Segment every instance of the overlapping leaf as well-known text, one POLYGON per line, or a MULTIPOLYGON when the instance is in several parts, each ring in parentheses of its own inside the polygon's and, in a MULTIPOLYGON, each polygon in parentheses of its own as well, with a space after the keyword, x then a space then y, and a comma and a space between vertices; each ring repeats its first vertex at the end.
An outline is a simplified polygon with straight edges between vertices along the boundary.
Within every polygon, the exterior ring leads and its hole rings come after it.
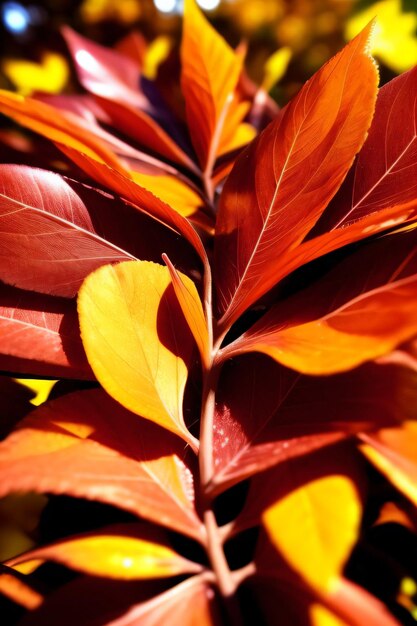
POLYGON ((361 438, 364 443, 361 447, 362 451, 373 464, 402 492, 416 505, 417 501, 417 489, 416 485, 417 475, 416 447, 417 443, 417 423, 413 421, 406 421, 401 426, 382 429, 374 433, 363 434, 361 438))
POLYGON ((19 290, 0 283, 0 368, 7 371, 56 377, 93 378, 93 374, 86 358, 79 334, 78 324, 74 302, 19 290))
POLYGON ((34 411, 0 446, 0 496, 19 491, 34 491, 42 493, 66 494, 110 504, 203 541, 200 521, 195 513, 192 474, 183 459, 183 446, 170 434, 125 410, 99 389, 71 394, 43 405, 34 411))
POLYGON ((302 89, 295 99, 279 114, 277 118, 239 158, 223 190, 216 229, 216 271, 218 306, 223 327, 232 321, 276 282, 269 282, 269 274, 287 251, 300 243, 314 225, 343 180, 356 154, 364 142, 372 117, 376 94, 377 72, 367 50, 370 31, 369 27, 325 65, 302 89))
POLYGON ((168 577, 188 573, 198 573, 203 568, 196 563, 193 563, 182 557, 169 547, 163 533, 156 530, 133 525, 113 527, 64 540, 57 543, 32 550, 10 560, 8 564, 13 567, 32 560, 53 561, 82 572, 92 575, 129 580, 168 577))
POLYGON ((373 428, 376 424, 392 425, 413 415, 412 399, 417 389, 417 380, 415 374, 401 367, 367 364, 351 372, 332 377, 314 378, 299 375, 272 362, 260 355, 252 354, 232 361, 225 365, 219 386, 214 423, 213 450, 214 474, 209 487, 216 493, 235 483, 275 465, 303 456, 354 433, 373 428))
POLYGON ((172 234, 119 200, 67 180, 51 172, 20 166, 0 165, 0 248, 0 277, 5 281, 21 288, 67 297, 75 296, 84 278, 96 268, 107 263, 138 258, 158 261, 162 251, 175 255, 177 248, 175 239, 172 234), (157 237, 161 246, 159 250, 153 242, 157 237))
POLYGON ((416 154, 417 138, 416 130, 417 116, 416 109, 417 95, 417 67, 394 79, 382 87, 379 91, 375 113, 368 137, 350 172, 339 191, 314 230, 315 235, 337 228, 346 227, 368 215, 396 205, 403 205, 410 201, 415 201, 417 188, 416 180, 417 170, 417 158, 416 154))
POLYGON ((263 513, 263 521, 271 542, 291 567, 313 588, 328 592, 336 587, 344 565, 358 537, 362 511, 360 491, 357 486, 360 476, 354 462, 349 463, 347 455, 341 455, 341 462, 328 455, 325 460, 295 465, 289 469, 284 467, 277 470, 280 474, 276 476, 282 496, 263 513))
MULTIPOLYGON (((185 426, 182 408, 183 396, 193 349, 193 338, 183 316, 173 289, 168 268, 152 263, 139 261, 111 266, 104 266, 88 277, 81 288, 78 301, 82 338, 89 362, 97 378, 110 395, 127 408, 181 436, 195 448, 197 443, 185 426)), ((185 275, 182 279, 190 288, 195 286, 185 275)))
POLYGON ((417 311, 415 305, 417 290, 417 279, 416 232, 412 230, 385 237, 361 249, 338 265, 323 278, 285 303, 275 306, 251 329, 224 351, 229 354, 240 349, 257 350, 265 353, 285 365, 306 374, 328 374, 344 371, 389 352, 399 344, 415 335, 417 328, 417 311), (381 254, 384 255, 384 264, 380 264, 381 254))

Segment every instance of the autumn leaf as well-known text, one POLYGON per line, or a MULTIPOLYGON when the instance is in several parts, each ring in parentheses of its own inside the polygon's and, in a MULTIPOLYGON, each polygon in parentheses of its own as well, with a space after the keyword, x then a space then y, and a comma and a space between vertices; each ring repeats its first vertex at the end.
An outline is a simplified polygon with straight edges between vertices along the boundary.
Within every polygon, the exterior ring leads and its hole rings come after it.
POLYGON ((0 445, 0 496, 25 491, 70 495, 111 504, 136 515, 176 530, 204 542, 201 523, 196 514, 193 499, 193 477, 190 469, 183 459, 184 451, 179 439, 124 409, 101 390, 90 390, 67 395, 42 405, 20 424, 18 429, 0 445))
MULTIPOLYGON (((181 49, 181 60, 182 64, 181 85, 185 100, 188 125, 190 129, 191 138, 202 168, 210 177, 223 133, 230 132, 228 121, 233 109, 233 97, 242 68, 242 57, 233 51, 223 39, 206 20, 194 0, 185 0, 183 34, 181 49)), ((238 119, 239 124, 243 119, 238 119)))
POLYGON ((330 471, 323 476, 316 477, 312 472, 308 475, 300 465, 282 473, 281 484, 286 493, 262 513, 263 522, 271 542, 294 571, 298 573, 313 589, 330 592, 336 588, 345 563, 357 539, 359 530, 362 512, 361 498, 356 484, 357 476, 354 465, 351 470, 348 463, 340 463, 339 471, 335 473, 330 471), (305 480, 298 484, 302 474, 305 480))
POLYGON ((73 569, 92 575, 129 580, 167 577, 188 573, 198 573, 202 568, 197 564, 191 562, 177 554, 168 546, 163 533, 133 525, 122 525, 75 537, 50 545, 32 550, 12 559, 7 563, 11 568, 31 560, 52 561, 59 563, 73 569))
POLYGON ((367 52, 371 28, 370 26, 314 75, 276 119, 239 157, 227 181, 221 197, 216 228, 215 269, 220 327, 224 330, 249 306, 277 282, 270 274, 283 255, 301 242, 320 216, 343 180, 356 154, 363 144, 371 121, 376 94, 377 72, 373 61, 367 52))
POLYGON ((187 327, 174 293, 170 291, 170 275, 167 268, 147 262, 134 262, 115 266, 105 266, 88 277, 80 290, 78 302, 82 338, 88 359, 97 378, 109 394, 125 407, 181 436, 195 449, 197 443, 184 424, 182 409, 183 395, 193 348, 192 336, 187 327), (113 303, 110 310, 107 302, 113 303))

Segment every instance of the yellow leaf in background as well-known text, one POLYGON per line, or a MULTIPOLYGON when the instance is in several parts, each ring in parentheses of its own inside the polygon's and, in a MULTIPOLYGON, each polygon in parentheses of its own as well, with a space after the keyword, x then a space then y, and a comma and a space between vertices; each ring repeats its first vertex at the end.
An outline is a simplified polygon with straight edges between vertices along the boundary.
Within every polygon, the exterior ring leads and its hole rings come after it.
POLYGON ((116 2, 113 0, 84 0, 80 8, 81 17, 84 22, 94 24, 103 21, 116 21, 129 24, 137 20, 141 17, 142 11, 141 3, 137 0, 119 0, 116 2))
MULTIPOLYGON (((122 405, 137 414, 156 423, 180 436, 196 449, 197 443, 184 424, 182 409, 183 396, 194 345, 193 337, 187 325, 172 287, 168 268, 151 262, 137 261, 104 266, 89 275, 83 284, 79 293, 78 306, 83 344, 90 364, 97 378, 107 392, 122 405)), ((189 278, 180 274, 186 285, 192 282, 189 278)))
POLYGON ((56 94, 62 92, 69 78, 69 68, 67 62, 64 57, 59 54, 52 52, 46 52, 42 58, 41 63, 37 63, 23 59, 5 59, 2 63, 2 69, 5 74, 16 87, 18 91, 24 95, 29 95, 35 91, 39 91, 47 93, 56 94))
POLYGON ((361 504, 360 497, 353 481, 343 475, 333 475, 318 479, 297 488, 267 509, 263 516, 263 521, 271 541, 289 564, 311 587, 327 592, 335 585, 358 537, 361 515, 361 504))
POLYGON ((283 47, 271 55, 265 64, 264 69, 264 78, 262 84, 262 88, 268 93, 281 79, 284 75, 287 69, 292 56, 291 48, 287 47, 283 47))
POLYGON ((47 400, 51 391, 57 380, 27 379, 13 379, 17 382, 26 387, 35 393, 35 397, 30 400, 30 403, 36 406, 38 406, 47 400))
POLYGON ((63 541, 54 545, 39 548, 13 559, 10 563, 13 567, 30 560, 33 564, 34 559, 41 559, 55 561, 73 569, 93 575, 129 580, 167 577, 185 573, 196 573, 202 570, 202 566, 185 559, 166 546, 145 538, 124 536, 103 533, 98 535, 91 535, 63 541))
POLYGON ((173 47, 173 43, 172 39, 166 36, 159 36, 152 41, 147 48, 144 59, 144 62, 142 70, 143 75, 150 80, 154 80, 156 77, 159 65, 165 60, 173 47))
POLYGON ((383 0, 369 6, 365 10, 355 14, 348 20, 345 31, 345 36, 347 40, 351 39, 376 16, 376 23, 373 41, 371 47, 371 52, 381 60, 386 66, 399 73, 409 70, 417 64, 417 39, 416 35, 417 25, 417 14, 413 12, 403 12, 401 0, 383 0))

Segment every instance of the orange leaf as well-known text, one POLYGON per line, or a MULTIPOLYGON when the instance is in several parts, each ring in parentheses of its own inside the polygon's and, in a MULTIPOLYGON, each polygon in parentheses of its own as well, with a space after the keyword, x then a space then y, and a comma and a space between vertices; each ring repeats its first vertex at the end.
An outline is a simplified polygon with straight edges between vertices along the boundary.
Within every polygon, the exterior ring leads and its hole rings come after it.
POLYGON ((368 51, 370 25, 308 81, 300 92, 255 141, 239 157, 226 183, 221 197, 216 232, 215 254, 219 312, 223 315, 220 324, 224 330, 245 310, 277 282, 273 269, 285 262, 285 254, 300 243, 312 228, 339 187, 365 139, 372 117, 377 90, 377 71, 368 51))
POLYGON ((185 0, 182 44, 181 45, 181 59, 182 65, 181 86, 185 98, 187 119, 193 144, 198 156, 202 169, 211 172, 222 140, 222 135, 231 133, 229 122, 236 128, 242 120, 241 116, 233 116, 233 108, 239 104, 233 103, 234 94, 242 69, 242 55, 236 54, 207 21, 194 0, 185 0))
POLYGON ((43 598, 41 594, 33 589, 23 581, 23 577, 18 575, 11 569, 1 566, 0 573, 0 593, 29 610, 33 610, 42 604, 43 598))
POLYGON ((192 472, 184 460, 184 446, 180 439, 146 420, 142 420, 113 400, 100 388, 71 394, 44 404, 19 424, 19 428, 0 444, 0 497, 17 492, 27 492, 63 494, 109 504, 156 523, 161 524, 203 542, 202 525, 195 512, 192 472))
POLYGON ((168 268, 174 289, 183 313, 185 317, 199 349, 202 360, 205 367, 209 367, 209 340, 207 323, 204 314, 201 301, 193 282, 184 275, 180 276, 168 258, 165 254, 162 257, 168 268))
POLYGON ((64 540, 52 545, 32 550, 9 561, 8 566, 13 567, 34 559, 39 559, 56 562, 71 568, 91 575, 130 580, 168 577, 186 573, 198 573, 203 567, 185 559, 173 551, 165 542, 163 533, 154 532, 130 525, 126 525, 102 530, 98 533, 92 533, 64 540))
POLYGON ((96 377, 109 394, 128 409, 164 427, 182 437, 195 449, 198 443, 185 427, 182 411, 183 395, 193 348, 193 341, 173 291, 168 268, 149 262, 138 261, 103 267, 91 274, 84 282, 79 293, 78 305, 82 338, 88 359, 96 377))
POLYGON ((100 162, 105 163, 121 173, 127 174, 127 170, 116 156, 108 149, 106 145, 80 124, 80 119, 69 112, 62 112, 42 102, 5 91, 0 89, 0 112, 10 117, 20 124, 54 141, 79 151, 100 162))
POLYGON ((413 336, 417 330, 417 310, 415 304, 417 293, 417 278, 415 275, 382 286, 352 299, 338 308, 319 318, 306 323, 286 325, 280 318, 275 318, 278 310, 274 309, 262 319, 247 333, 224 350, 224 358, 240 352, 255 351, 263 352, 282 364, 305 374, 316 375, 331 374, 348 370, 365 362, 379 357, 389 352, 399 344, 413 336))

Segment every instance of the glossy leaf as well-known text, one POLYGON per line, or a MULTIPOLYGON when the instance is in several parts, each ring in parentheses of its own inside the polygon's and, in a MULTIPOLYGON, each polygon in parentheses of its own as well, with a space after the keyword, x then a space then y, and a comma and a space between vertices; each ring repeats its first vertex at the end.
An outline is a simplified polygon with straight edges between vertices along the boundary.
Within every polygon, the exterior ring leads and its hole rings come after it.
POLYGON ((166 623, 179 624, 183 626, 193 626, 197 623, 201 626, 220 626, 220 615, 214 592, 210 586, 197 576, 183 582, 151 600, 133 607, 123 616, 111 621, 108 626, 153 626, 166 623))
POLYGON ((86 357, 79 334, 78 322, 74 302, 19 290, 0 283, 0 368, 6 371, 43 376, 85 378, 94 378, 86 357))
POLYGON ((417 379, 414 373, 397 366, 368 364, 347 373, 330 377, 314 378, 299 375, 273 362, 259 354, 251 354, 225 363, 219 382, 213 428, 213 454, 214 474, 209 487, 216 493, 244 479, 271 467, 309 454, 314 451, 365 429, 373 429, 376 424, 392 425, 407 417, 411 419, 413 415, 413 398, 417 390, 417 379))
POLYGON ((209 353, 210 349, 207 322, 204 315, 202 304, 194 283, 184 276, 180 276, 166 255, 163 255, 163 259, 168 268, 174 290, 182 311, 196 342, 204 365, 208 368, 210 356, 209 353))
POLYGON ((171 281, 168 269, 159 265, 146 262, 130 262, 112 266, 105 266, 89 276, 84 283, 79 294, 78 305, 82 338, 89 362, 97 378, 109 394, 125 407, 181 436, 195 449, 196 442, 185 426, 182 411, 183 396, 192 354, 193 340, 187 326, 173 290, 169 288, 171 281))
POLYGON ((188 573, 198 573, 202 568, 197 564, 186 560, 171 549, 167 544, 162 533, 154 532, 130 525, 104 529, 97 532, 70 538, 48 546, 38 548, 10 560, 8 564, 13 567, 34 559, 57 562, 68 567, 91 575, 130 580, 168 577, 188 573))
POLYGON ((375 66, 367 51, 370 34, 370 26, 314 75, 275 120, 239 158, 225 186, 220 203, 216 233, 216 271, 218 306, 223 327, 235 320, 245 309, 277 282, 270 283, 268 273, 286 252, 300 243, 314 225, 343 180, 356 154, 363 144, 371 121, 376 93, 377 74, 375 66))
POLYGON ((229 110, 232 106, 233 96, 242 68, 242 57, 232 50, 219 34, 215 31, 205 18, 194 0, 186 0, 184 10, 183 35, 181 47, 181 60, 182 66, 181 85, 186 105, 187 119, 192 141, 203 170, 208 169, 209 173, 214 164, 223 133, 231 129, 227 129, 229 110))
MULTIPOLYGON (((107 263, 135 258, 96 234, 87 208, 75 191, 59 176, 50 172, 23 167, 2 165, 0 169, 0 217, 1 233, 0 278, 23 289, 30 289, 61 296, 71 297, 75 295, 83 280, 92 270, 107 263)), ((104 204, 98 193, 97 200, 104 204)))
POLYGON ((42 405, 20 424, 18 429, 0 444, 0 496, 25 491, 70 495, 111 504, 136 515, 186 534, 203 542, 202 525, 195 512, 192 472, 185 462, 183 445, 174 436, 125 410, 101 390, 91 390, 70 394, 42 405))
POLYGON ((406 421, 401 426, 382 429, 375 433, 364 434, 360 437, 364 443, 361 447, 362 451, 371 462, 403 493, 417 506, 417 462, 415 453, 417 444, 417 424, 413 421, 406 421))
POLYGON ((330 591, 336 587, 344 565, 358 537, 362 511, 361 500, 354 477, 342 466, 337 474, 330 473, 320 477, 308 476, 298 467, 298 477, 294 467, 284 475, 287 482, 285 486, 287 493, 265 511, 262 517, 271 542, 288 563, 311 587, 324 591, 330 591), (300 473, 304 473, 305 481, 302 485, 296 485, 300 473))
POLYGON ((417 260, 416 249, 417 233, 413 229, 383 237, 362 247, 338 264, 321 279, 285 302, 276 305, 251 329, 224 351, 229 354, 239 349, 251 348, 265 353, 287 366, 307 374, 329 374, 348 369, 389 352, 399 344, 414 335, 416 322, 414 301, 417 285, 417 260), (379 262, 382 254, 385 263, 379 262))
POLYGON ((382 87, 379 91, 374 118, 365 144, 341 188, 319 222, 313 233, 318 234, 337 228, 346 227, 371 214, 396 205, 402 205, 415 199, 417 186, 415 181, 417 172, 416 144, 417 140, 415 129, 417 119, 416 106, 417 94, 417 67, 394 79, 382 87))

